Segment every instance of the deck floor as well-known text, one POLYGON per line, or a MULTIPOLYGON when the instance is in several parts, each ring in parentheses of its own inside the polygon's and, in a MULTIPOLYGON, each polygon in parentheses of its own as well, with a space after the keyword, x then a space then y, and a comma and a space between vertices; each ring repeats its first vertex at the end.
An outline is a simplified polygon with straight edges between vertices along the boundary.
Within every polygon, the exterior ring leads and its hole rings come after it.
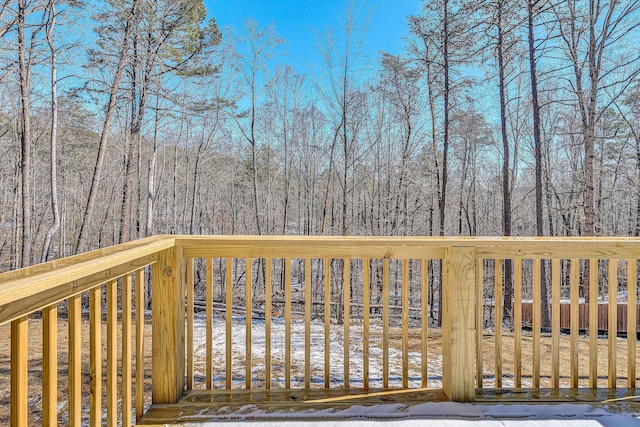
MULTIPOLYGON (((190 423, 201 423, 219 421, 301 420, 309 421, 330 419, 334 421, 362 417, 391 420, 396 418, 425 417, 412 409, 427 402, 449 402, 442 389, 411 389, 407 390, 389 389, 298 389, 280 390, 191 390, 186 392, 177 404, 152 405, 137 426, 175 425, 180 426, 190 423)), ((624 405, 624 411, 640 412, 640 397, 635 389, 540 389, 476 389, 476 404, 484 405, 499 404, 539 404, 584 403, 596 406, 605 404, 609 410, 616 412, 616 406, 624 405)))

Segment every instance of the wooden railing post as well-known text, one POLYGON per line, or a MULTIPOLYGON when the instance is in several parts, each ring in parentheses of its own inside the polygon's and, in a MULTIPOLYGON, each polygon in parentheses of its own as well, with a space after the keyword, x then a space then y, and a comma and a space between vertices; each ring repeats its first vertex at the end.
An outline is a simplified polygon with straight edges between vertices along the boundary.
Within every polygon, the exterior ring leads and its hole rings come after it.
POLYGON ((185 324, 184 261, 181 247, 177 246, 160 252, 158 260, 152 267, 152 402, 165 404, 176 403, 184 390, 185 376, 185 324))
POLYGON ((443 311, 442 324, 443 346, 443 387, 446 394, 452 401, 465 402, 473 401, 475 393, 474 383, 475 379, 475 347, 475 252, 473 247, 447 247, 443 264, 443 311))

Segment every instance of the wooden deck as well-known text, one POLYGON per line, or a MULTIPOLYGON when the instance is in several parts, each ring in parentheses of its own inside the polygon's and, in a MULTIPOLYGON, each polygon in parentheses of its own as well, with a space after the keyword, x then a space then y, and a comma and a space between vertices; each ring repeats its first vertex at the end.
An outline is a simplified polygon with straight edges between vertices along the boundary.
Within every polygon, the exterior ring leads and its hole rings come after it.
MULTIPOLYGON (((442 389, 350 389, 238 390, 187 390, 177 404, 153 404, 136 426, 182 426, 187 423, 198 423, 228 421, 259 421, 296 420, 301 421, 328 420, 335 421, 364 417, 381 420, 403 418, 412 416, 421 417, 415 406, 429 402, 450 402, 442 389), (378 407, 369 412, 366 407, 378 407), (357 411, 351 410, 358 405, 357 411)), ((615 405, 624 405, 628 411, 630 404, 635 412, 640 412, 640 397, 634 389, 476 389, 474 404, 533 404, 586 403, 596 406, 605 405, 615 412, 615 405)))

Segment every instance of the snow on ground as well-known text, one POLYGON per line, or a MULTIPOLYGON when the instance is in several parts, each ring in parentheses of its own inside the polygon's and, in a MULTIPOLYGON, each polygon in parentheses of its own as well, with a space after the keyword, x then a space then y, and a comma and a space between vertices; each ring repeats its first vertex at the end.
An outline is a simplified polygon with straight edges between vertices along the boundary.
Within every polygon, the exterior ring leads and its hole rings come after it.
MULTIPOLYGON (((234 317, 232 327, 232 352, 233 388, 245 388, 245 358, 246 330, 245 319, 241 317, 234 317)), ((305 340, 305 326, 303 321, 292 321, 291 326, 291 388, 300 388, 304 386, 305 340)), ((272 387, 284 387, 285 335, 284 318, 273 318, 271 327, 272 387)), ((330 330, 330 379, 332 387, 339 387, 344 378, 344 325, 331 325, 330 330)), ((357 387, 363 383, 363 325, 352 325, 350 329, 349 354, 350 385, 357 387)), ((317 322, 311 322, 311 384, 324 384, 324 324, 317 322)), ((264 381, 265 329, 264 321, 260 319, 253 319, 251 331, 251 341, 253 360, 252 374, 257 386, 264 381)), ((226 358, 226 327, 223 319, 215 318, 213 328, 213 366, 220 368, 214 372, 214 385, 224 387, 224 370, 226 358)), ((370 388, 382 387, 382 361, 381 324, 372 322, 370 329, 372 337, 369 348, 369 370, 370 388)), ((206 353, 206 318, 198 316, 195 320, 194 331, 194 357, 197 362, 195 376, 204 379, 204 364, 206 353)), ((400 387, 402 383, 402 350, 389 346, 389 387, 400 387)), ((440 354, 428 354, 428 387, 441 388, 442 359, 440 354)), ((410 351, 408 356, 409 362, 409 387, 416 388, 421 387, 421 364, 422 356, 420 352, 410 351)))

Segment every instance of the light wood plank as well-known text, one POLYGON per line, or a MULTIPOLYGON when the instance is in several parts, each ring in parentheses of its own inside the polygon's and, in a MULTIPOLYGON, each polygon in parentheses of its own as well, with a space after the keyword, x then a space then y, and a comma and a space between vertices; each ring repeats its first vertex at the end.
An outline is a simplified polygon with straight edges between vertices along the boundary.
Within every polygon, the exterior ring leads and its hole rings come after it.
POLYGON ((251 344, 252 338, 252 261, 250 257, 245 260, 245 307, 246 333, 245 348, 245 389, 252 389, 252 348, 251 344))
MULTIPOLYGON (((186 258, 186 293, 187 297, 186 306, 187 321, 186 330, 186 385, 187 389, 194 389, 194 288, 195 284, 194 277, 194 258, 186 258)), ((207 280, 208 276, 205 274, 205 287, 208 286, 207 280)), ((208 351, 206 357, 210 357, 208 351)), ((208 264, 208 259, 204 261, 208 264)))
POLYGON ((532 330, 533 340, 532 357, 533 361, 532 374, 532 384, 534 388, 540 388, 540 342, 541 320, 541 259, 533 259, 533 313, 532 330))
POLYGON ((145 274, 144 269, 140 269, 135 272, 136 294, 136 383, 136 422, 139 422, 144 413, 144 347, 145 303, 145 274))
POLYGON ((402 308, 401 307, 402 336, 402 388, 408 388, 408 379, 409 375, 408 371, 409 359, 408 334, 409 310, 409 273, 408 260, 403 258, 402 263, 402 291, 401 302, 402 308))
POLYGON ((608 292, 609 296, 608 307, 608 388, 615 389, 617 385, 617 370, 616 366, 617 362, 617 304, 618 282, 617 268, 618 264, 616 259, 610 259, 608 267, 608 292))
POLYGON ((285 389, 291 389, 291 297, 292 288, 291 279, 291 259, 285 258, 283 267, 285 271, 285 389))
POLYGON ((597 388, 598 374, 598 310, 598 289, 599 285, 598 280, 598 274, 599 264, 597 259, 590 259, 589 262, 589 344, 589 387, 593 389, 597 388))
POLYGON ((421 386, 424 388, 428 387, 428 259, 422 259, 421 262, 421 333, 422 349, 421 347, 422 361, 421 386))
POLYGON ((495 331, 495 388, 502 388, 502 354, 503 308, 503 259, 495 259, 495 275, 494 279, 495 283, 494 289, 495 331))
POLYGON ((122 419, 121 423, 122 427, 130 427, 132 424, 132 405, 132 350, 131 346, 132 340, 132 291, 133 279, 130 273, 122 278, 122 354, 121 358, 122 362, 122 400, 121 407, 122 419))
POLYGON ((107 340, 106 344, 107 374, 106 380, 107 394, 107 426, 112 427, 116 427, 118 422, 118 412, 117 408, 118 398, 118 381, 117 358, 117 281, 112 281, 107 284, 107 340))
POLYGON ((560 381, 559 383, 560 376, 560 299, 561 295, 560 282, 561 264, 560 259, 552 259, 551 271, 552 283, 552 311, 551 315, 552 325, 552 388, 560 388, 560 381))
POLYGON ((42 372, 42 393, 43 397, 42 412, 42 425, 48 427, 57 425, 57 410, 58 390, 57 383, 58 379, 57 370, 58 363, 57 334, 57 320, 58 312, 57 305, 53 305, 45 308, 42 313, 43 319, 43 349, 42 372))
POLYGON ((343 326, 344 330, 343 334, 344 338, 343 352, 344 374, 344 388, 349 388, 350 380, 350 372, 349 367, 350 351, 350 298, 351 290, 350 279, 351 263, 349 258, 343 260, 343 295, 344 309, 343 326))
POLYGON ((474 384, 474 369, 475 355, 473 350, 475 323, 474 317, 467 314, 475 312, 475 270, 476 260, 473 247, 449 247, 446 251, 447 256, 444 263, 443 275, 444 281, 443 306, 446 322, 443 321, 443 389, 452 401, 461 402, 469 402, 474 400, 475 391, 474 384))
POLYGON ((70 298, 68 302, 68 314, 69 318, 68 329, 68 347, 69 357, 68 361, 69 379, 69 389, 68 396, 69 404, 68 419, 70 427, 80 427, 82 419, 82 373, 81 369, 82 363, 82 330, 81 295, 77 295, 70 298))
POLYGON ((515 259, 514 262, 514 366, 515 388, 522 388, 522 259, 515 259))
POLYGON ((578 358, 579 310, 578 300, 579 292, 579 260, 575 258, 571 259, 570 274, 570 380, 572 388, 577 388, 579 379, 578 372, 578 358))
POLYGON ((325 258, 324 261, 324 384, 325 388, 329 388, 330 384, 330 321, 331 305, 330 307, 331 291, 330 284, 331 262, 329 258, 325 258))
POLYGON ((225 315, 226 337, 226 359, 225 382, 226 389, 232 389, 232 310, 233 296, 232 289, 233 291, 232 272, 232 258, 226 258, 225 261, 226 266, 225 281, 225 315))
POLYGON ((206 320, 205 333, 205 349, 206 353, 205 362, 205 389, 213 389, 213 314, 214 273, 213 268, 214 259, 208 257, 205 261, 205 316, 206 320))
POLYGON ((371 284, 370 275, 370 260, 365 258, 363 261, 363 385, 365 389, 369 388, 369 357, 370 335, 370 289, 371 284))
POLYGON ((382 369, 383 373, 383 388, 388 388, 389 384, 389 258, 384 258, 383 263, 382 274, 383 278, 382 297, 383 311, 382 315, 383 339, 383 365, 382 369))
POLYGON ((10 374, 11 388, 11 425, 18 427, 27 426, 29 417, 28 408, 28 399, 29 397, 28 384, 28 317, 27 316, 11 321, 11 370, 10 374))
POLYGON ((306 257, 304 261, 305 289, 305 381, 304 379, 305 388, 310 388, 311 382, 311 308, 312 300, 311 271, 311 259, 306 257))
POLYGON ((636 259, 627 259, 627 269, 628 273, 627 282, 627 342, 628 349, 627 358, 627 388, 636 388, 636 364, 637 316, 637 310, 629 309, 629 307, 636 307, 637 301, 637 263, 636 259))
POLYGON ((272 258, 266 258, 265 260, 265 389, 271 389, 271 336, 272 308, 272 258))
POLYGON ((483 259, 476 259, 476 341, 476 385, 479 389, 483 387, 483 342, 484 322, 483 317, 484 307, 483 296, 484 292, 483 269, 483 259))
POLYGON ((102 341, 101 326, 102 322, 101 297, 101 287, 95 287, 89 291, 90 307, 90 371, 90 417, 89 421, 91 426, 98 426, 102 424, 101 418, 102 412, 102 341))

